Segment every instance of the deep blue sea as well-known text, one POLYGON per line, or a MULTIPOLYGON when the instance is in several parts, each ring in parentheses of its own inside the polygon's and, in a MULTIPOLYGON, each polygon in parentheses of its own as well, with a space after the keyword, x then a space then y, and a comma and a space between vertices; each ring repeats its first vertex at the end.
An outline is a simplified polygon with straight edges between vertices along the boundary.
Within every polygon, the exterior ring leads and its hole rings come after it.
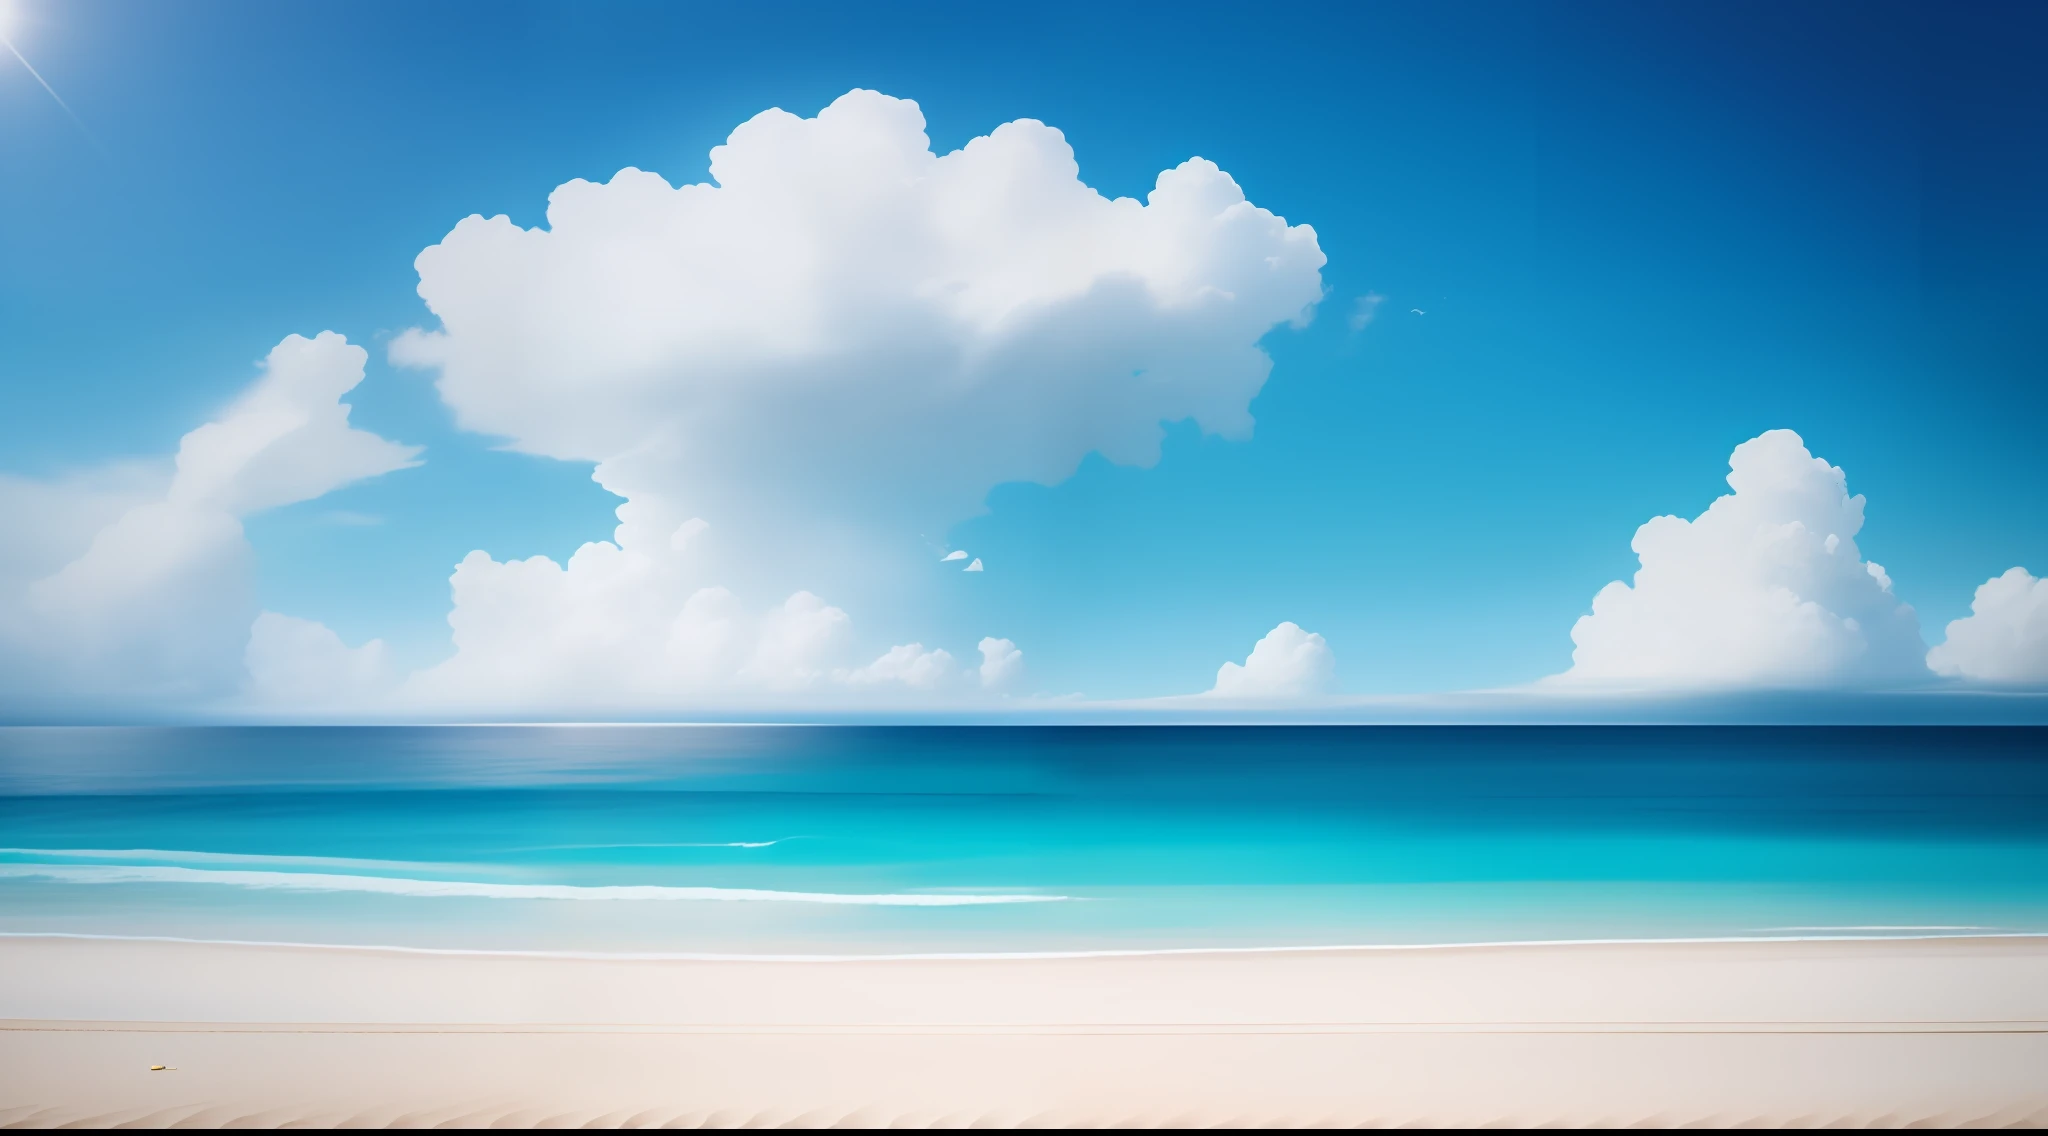
POLYGON ((0 728, 0 931, 479 949, 713 955, 964 953, 1617 939, 2048 932, 2048 730, 2037 728, 523 726, 344 728, 0 728))

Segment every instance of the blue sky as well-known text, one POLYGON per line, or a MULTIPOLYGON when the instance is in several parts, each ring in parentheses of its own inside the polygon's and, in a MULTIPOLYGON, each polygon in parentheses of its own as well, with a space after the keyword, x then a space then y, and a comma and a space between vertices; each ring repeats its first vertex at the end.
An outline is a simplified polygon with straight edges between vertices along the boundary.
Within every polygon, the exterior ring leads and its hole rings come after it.
POLYGON ((914 639, 966 657, 985 634, 1023 647, 1032 691, 1131 699, 1197 692, 1282 620, 1325 638, 1341 693, 1410 693, 1523 684, 1573 665, 1571 629, 1601 587, 1636 570, 1630 535, 1657 514, 1697 515, 1725 491, 1731 450, 1770 429, 1792 429, 1868 500, 1861 555, 1882 565, 1932 646, 1987 580, 2015 566, 2048 572, 2048 318, 2048 84, 2033 65, 2048 47, 2048 13, 2037 5, 1350 3, 1250 13, 1240 5, 892 6, 210 3, 165 5, 17 0, 11 38, 77 112, 83 131, 10 59, 0 74, 0 472, 41 480, 127 458, 163 455, 238 395, 282 336, 335 330, 369 349, 367 378, 347 396, 356 428, 424 448, 423 463, 245 518, 260 607, 328 625, 349 645, 380 637, 403 669, 448 655, 449 570, 470 551, 560 559, 611 532, 617 499, 590 482, 590 464, 502 451, 500 439, 457 428, 429 373, 389 364, 391 336, 436 323, 415 292, 414 258, 471 213, 537 226, 555 186, 637 165, 678 184, 705 180, 709 149, 767 107, 809 117, 854 87, 917 101, 939 154, 1017 118, 1039 119, 1065 133, 1088 186, 1142 198, 1160 173, 1197 154, 1222 166, 1256 205, 1315 231, 1325 297, 1306 328, 1278 326, 1261 341, 1275 362, 1246 439, 1173 424, 1151 469, 1089 458, 1063 483, 997 485, 982 512, 926 537, 987 559, 985 574, 942 572, 866 590, 853 620, 865 653, 914 639), (1385 297, 1362 327, 1350 320, 1365 295, 1385 297))

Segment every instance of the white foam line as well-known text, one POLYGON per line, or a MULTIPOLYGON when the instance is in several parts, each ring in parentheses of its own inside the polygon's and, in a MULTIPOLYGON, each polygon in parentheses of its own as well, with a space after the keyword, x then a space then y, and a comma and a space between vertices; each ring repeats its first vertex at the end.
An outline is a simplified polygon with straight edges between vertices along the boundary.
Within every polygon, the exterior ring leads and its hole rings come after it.
POLYGON ((11 855, 77 859, 124 860, 158 860, 192 863, 229 863, 420 870, 463 870, 472 865, 354 858, 233 853, 153 849, 66 849, 0 848, 0 855, 11 855))
POLYGON ((1957 934, 1832 935, 1510 940, 1405 944, 1357 944, 1113 949, 1023 952, 953 952, 849 954, 748 954, 701 952, 622 952, 422 947, 397 945, 316 943, 59 932, 0 932, 0 939, 45 939, 342 951, 459 957, 548 959, 598 961, 785 963, 842 963, 924 961, 1021 961, 1204 955, 1406 952, 1624 946, 1661 946, 1859 942, 1897 942, 2024 939, 2048 941, 2048 930, 1957 934))
POLYGON ((256 889, 331 892, 360 892, 413 897, 454 897, 594 901, 660 901, 789 902, 881 906, 961 906, 1062 901, 1068 897, 1041 895, 811 893, 757 889, 647 885, 594 885, 488 883, 312 873, 209 870, 164 866, 23 864, 0 864, 0 877, 48 879, 83 884, 153 883, 210 884, 256 889))

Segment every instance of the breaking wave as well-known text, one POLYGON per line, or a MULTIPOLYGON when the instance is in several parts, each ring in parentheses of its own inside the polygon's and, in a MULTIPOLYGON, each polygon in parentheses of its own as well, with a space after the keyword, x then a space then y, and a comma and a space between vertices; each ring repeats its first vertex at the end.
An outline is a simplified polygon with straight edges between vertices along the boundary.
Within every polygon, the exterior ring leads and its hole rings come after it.
POLYGON ((651 885, 584 885, 478 882, 328 873, 201 869, 159 865, 50 864, 0 863, 0 878, 44 879, 74 884, 204 884, 264 890, 367 893, 424 898, 473 898, 589 901, 642 901, 786 902, 843 905, 937 907, 1065 901, 1066 896, 1027 894, 936 894, 902 893, 860 894, 782 891, 764 889, 651 885))

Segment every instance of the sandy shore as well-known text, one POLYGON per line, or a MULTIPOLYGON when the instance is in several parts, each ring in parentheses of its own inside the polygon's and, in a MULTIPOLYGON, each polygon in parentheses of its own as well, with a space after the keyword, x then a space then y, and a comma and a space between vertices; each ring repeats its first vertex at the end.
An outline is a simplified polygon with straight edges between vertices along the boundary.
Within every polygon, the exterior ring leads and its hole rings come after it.
POLYGON ((624 961, 65 939, 0 939, 0 1124, 696 1125, 966 1124, 1329 1125, 1384 1124, 2048 1124, 2048 938, 1896 941, 1535 946, 1011 960, 816 962, 624 961))

